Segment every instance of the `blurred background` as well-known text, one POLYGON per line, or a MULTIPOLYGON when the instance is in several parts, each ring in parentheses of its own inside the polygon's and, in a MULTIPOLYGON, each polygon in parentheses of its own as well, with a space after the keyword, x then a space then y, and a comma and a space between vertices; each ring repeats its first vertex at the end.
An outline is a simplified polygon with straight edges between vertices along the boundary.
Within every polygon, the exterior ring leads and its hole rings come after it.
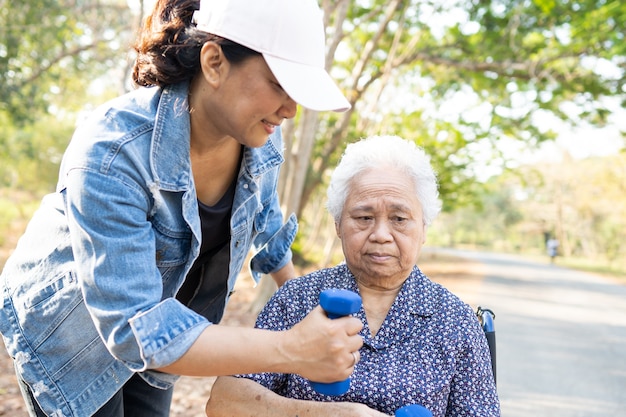
MULTIPOLYGON (((300 109, 296 118, 283 126, 287 140, 286 161, 281 173, 281 192, 285 213, 298 213, 301 227, 294 249, 298 265, 323 266, 337 261, 340 253, 331 220, 324 214, 325 190, 328 176, 347 144, 372 134, 397 134, 422 146, 431 156, 439 177, 444 212, 429 230, 427 245, 468 248, 528 255, 547 260, 546 243, 551 236, 559 241, 558 263, 621 275, 626 269, 626 85, 626 3, 620 0, 322 0, 327 30, 327 64, 354 107, 346 114, 318 113, 300 109)), ((1 265, 44 194, 54 190, 59 162, 78 120, 98 105, 133 88, 129 78, 133 57, 131 43, 143 17, 153 5, 149 0, 0 0, 0 227, 1 265)))
MULTIPOLYGON (((626 2, 621 0, 321 0, 327 31, 327 66, 354 107, 346 114, 318 113, 300 109, 296 118, 283 124, 286 146, 280 184, 284 214, 297 213, 301 227, 294 246, 296 267, 303 272, 341 261, 341 254, 333 223, 325 211, 327 179, 348 143, 373 134, 395 134, 414 141, 430 155, 438 175, 444 211, 430 228, 420 266, 431 278, 442 283, 470 303, 484 303, 498 312, 500 391, 505 416, 549 415, 572 416, 618 415, 623 408, 624 328, 623 285, 626 275, 626 2), (550 264, 547 244, 558 241, 556 264, 616 277, 616 288, 603 281, 582 287, 583 279, 550 264), (497 260, 496 266, 467 260, 468 252, 497 260), (498 256, 521 256, 536 263, 529 266, 517 260, 502 262, 498 256), (537 261, 550 269, 538 269, 537 261), (585 327, 591 316, 598 319, 585 327)), ((153 7, 150 0, 0 0, 0 269, 45 193, 54 192, 60 160, 78 121, 102 102, 131 90, 132 43, 143 16, 153 7)), ((269 280, 253 290, 250 280, 241 280, 225 317, 225 324, 252 325, 256 312, 275 289, 269 280)), ((201 416, 213 379, 182 378, 177 385, 171 416, 201 416)), ((26 416, 9 358, 0 348, 0 415, 26 416)))

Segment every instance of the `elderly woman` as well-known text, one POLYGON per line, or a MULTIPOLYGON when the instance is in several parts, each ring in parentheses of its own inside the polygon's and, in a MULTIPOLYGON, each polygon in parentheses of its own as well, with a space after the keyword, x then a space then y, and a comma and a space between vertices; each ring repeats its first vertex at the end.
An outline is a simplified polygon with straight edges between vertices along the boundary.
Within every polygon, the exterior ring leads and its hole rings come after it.
POLYGON ((362 296, 362 308, 354 315, 365 324, 360 334, 365 343, 356 355, 350 389, 343 395, 332 397, 315 392, 307 380, 298 375, 269 373, 218 378, 206 407, 207 416, 379 416, 392 414, 404 405, 420 404, 429 409, 435 417, 452 416, 500 416, 500 410, 485 337, 471 308, 442 286, 430 281, 416 265, 428 226, 440 211, 436 178, 425 153, 411 142, 392 136, 369 138, 350 145, 332 176, 328 192, 328 209, 334 219, 345 257, 345 263, 292 280, 279 289, 258 317, 257 327, 275 330, 290 329, 318 304, 320 294, 324 289, 335 288, 352 290, 362 296))

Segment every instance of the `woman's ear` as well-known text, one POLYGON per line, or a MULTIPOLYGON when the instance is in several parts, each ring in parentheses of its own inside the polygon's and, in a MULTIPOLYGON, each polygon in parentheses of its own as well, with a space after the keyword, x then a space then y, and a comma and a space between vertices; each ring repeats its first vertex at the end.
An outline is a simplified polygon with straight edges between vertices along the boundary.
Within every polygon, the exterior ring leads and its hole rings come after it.
POLYGON ((225 70, 225 65, 226 61, 221 48, 217 43, 210 41, 204 44, 200 53, 200 64, 203 77, 210 85, 217 87, 225 70))
POLYGON ((338 222, 334 222, 335 226, 336 233, 339 239, 341 240, 340 225, 338 222))

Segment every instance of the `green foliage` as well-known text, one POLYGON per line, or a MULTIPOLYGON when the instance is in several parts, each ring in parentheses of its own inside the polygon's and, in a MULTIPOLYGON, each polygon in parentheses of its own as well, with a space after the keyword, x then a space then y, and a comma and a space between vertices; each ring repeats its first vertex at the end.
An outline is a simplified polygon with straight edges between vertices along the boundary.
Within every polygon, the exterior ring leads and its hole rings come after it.
MULTIPOLYGON (((329 45, 338 45, 333 57, 333 74, 355 106, 348 114, 321 112, 301 205, 306 206, 308 198, 323 198, 323 183, 348 143, 372 134, 396 134, 415 141, 428 152, 439 175, 442 198, 454 229, 449 241, 471 241, 487 245, 495 242, 520 248, 541 244, 543 227, 558 228, 548 209, 551 199, 576 195, 579 200, 568 202, 559 226, 567 238, 562 247, 572 253, 602 253, 617 261, 622 257, 626 214, 592 204, 589 198, 578 194, 582 187, 575 180, 554 182, 541 167, 533 167, 520 176, 508 176, 483 184, 476 181, 476 163, 486 155, 505 166, 507 162, 497 146, 504 139, 519 141, 531 147, 554 138, 556 133, 537 124, 537 114, 550 114, 569 123, 605 124, 610 113, 603 98, 616 97, 625 102, 626 56, 626 2, 618 0, 484 0, 453 2, 414 0, 337 0, 321 2, 327 9, 329 45), (520 202, 512 189, 520 189, 545 204, 533 212, 546 214, 540 219, 529 221, 529 201, 520 202), (472 219, 459 215, 460 208, 476 215, 472 219), (485 217, 490 221, 478 230, 468 228, 484 222, 485 217), (573 227, 577 219, 584 227, 573 227)), ((98 79, 106 97, 123 92, 130 40, 139 17, 133 14, 126 0, 27 0, 18 2, 0 1, 0 186, 31 191, 38 195, 54 188, 59 162, 79 112, 104 99, 89 93, 98 79)), ((597 188, 604 190, 621 174, 598 170, 597 188)), ((620 201, 625 189, 613 197, 620 201)))
POLYGON ((113 68, 118 67, 121 60, 120 46, 127 47, 126 38, 131 30, 132 18, 129 19, 128 6, 121 0, 98 1, 88 0, 78 2, 70 0, 30 0, 9 2, 4 0, 0 12, 0 111, 6 114, 12 124, 23 126, 36 120, 41 115, 60 107, 66 110, 79 108, 84 102, 75 96, 83 96, 91 81, 113 68))
POLYGON ((467 245, 493 250, 517 251, 526 246, 532 246, 535 242, 524 242, 519 238, 523 236, 512 233, 524 219, 510 188, 500 187, 491 182, 485 184, 473 195, 475 199, 472 205, 457 206, 448 213, 444 213, 431 228, 429 243, 444 246, 467 245))
POLYGON ((538 164, 521 168, 518 173, 508 173, 492 179, 486 186, 484 193, 479 196, 482 210, 469 207, 458 209, 438 220, 434 226, 435 241, 439 244, 467 244, 479 246, 491 250, 540 254, 544 254, 544 234, 549 233, 559 238, 561 254, 567 258, 575 258, 602 263, 606 269, 626 271, 626 153, 607 157, 599 157, 576 161, 566 160, 561 163, 538 164))
MULTIPOLYGON (((58 169, 62 154, 71 136, 74 126, 72 121, 60 119, 51 115, 44 115, 34 123, 20 128, 13 126, 9 123, 0 123, 0 154, 3 162, 0 168, 0 187, 6 187, 33 192, 37 194, 54 190, 58 174, 58 169)), ((6 116, 0 113, 0 120, 6 116)))
POLYGON ((70 139, 77 115, 91 103, 101 102, 100 92, 90 94, 94 81, 100 79, 107 83, 103 95, 119 94, 124 81, 124 60, 133 23, 126 1, 118 0, 97 1, 43 0, 30 0, 9 3, 3 0, 0 9, 0 162, 0 187, 10 187, 38 193, 53 190, 62 153, 70 139), (116 80, 113 70, 121 74, 116 80), (108 79, 101 78, 104 74, 108 75, 108 79))
POLYGON ((447 210, 472 203, 480 205, 481 201, 475 198, 481 186, 471 184, 476 178, 474 169, 479 153, 491 152, 493 160, 505 167, 508 162, 497 145, 504 139, 525 142, 530 148, 555 138, 557 133, 537 122, 538 115, 549 114, 570 124, 586 122, 598 126, 605 124, 610 113, 604 97, 624 97, 626 50, 624 37, 626 25, 626 3, 618 0, 588 0, 572 2, 568 0, 485 0, 458 2, 432 2, 420 0, 329 1, 329 39, 342 41, 333 58, 335 72, 348 96, 356 101, 347 126, 330 113, 320 114, 324 129, 319 131, 307 178, 302 207, 313 193, 310 189, 323 185, 324 172, 334 166, 348 143, 371 134, 398 134, 420 143, 433 157, 433 163, 440 174, 441 191, 447 210), (345 4, 348 11, 344 21, 340 12, 345 4))
MULTIPOLYGON (((39 205, 41 194, 28 193, 12 189, 0 189, 0 230, 4 231, 0 235, 0 246, 14 247, 17 241, 17 237, 21 235, 28 221, 39 205)), ((0 255, 0 270, 5 260, 0 255)))

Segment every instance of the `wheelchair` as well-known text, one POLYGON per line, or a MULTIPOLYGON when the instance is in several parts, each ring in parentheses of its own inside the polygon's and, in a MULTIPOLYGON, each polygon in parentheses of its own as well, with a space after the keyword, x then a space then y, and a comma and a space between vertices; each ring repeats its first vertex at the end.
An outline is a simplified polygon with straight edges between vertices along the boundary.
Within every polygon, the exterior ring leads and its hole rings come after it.
MULTIPOLYGON (((476 315, 484 331, 488 344, 490 355, 494 382, 496 378, 496 361, 495 338, 495 330, 494 323, 495 315, 492 310, 478 306, 476 311, 476 315)), ((394 416, 397 417, 432 417, 432 413, 424 407, 418 404, 412 404, 403 407, 397 410, 394 416)))
POLYGON ((476 315, 482 327, 486 337, 489 349, 494 380, 496 382, 496 348, 495 327, 494 325, 495 315, 492 310, 478 306, 476 311, 476 315))

